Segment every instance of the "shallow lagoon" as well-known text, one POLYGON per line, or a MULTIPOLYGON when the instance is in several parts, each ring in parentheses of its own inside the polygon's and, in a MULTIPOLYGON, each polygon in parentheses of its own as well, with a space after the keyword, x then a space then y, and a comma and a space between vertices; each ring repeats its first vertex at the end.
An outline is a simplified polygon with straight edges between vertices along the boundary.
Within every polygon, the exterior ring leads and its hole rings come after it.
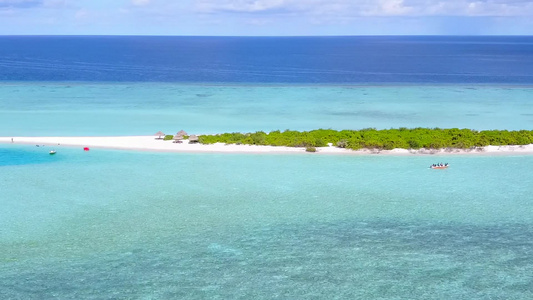
POLYGON ((527 86, 451 86, 425 85, 385 86, 255 85, 239 85, 148 83, 2 83, 0 87, 0 136, 49 136, 150 135, 160 130, 171 134, 183 129, 191 133, 209 133, 284 130, 309 130, 321 128, 344 129, 416 127, 467 128, 480 130, 487 129, 503 129, 516 130, 533 128, 533 111, 531 103, 532 88, 527 86))
POLYGON ((0 297, 5 298, 193 298, 338 298, 356 297, 394 299, 405 298, 444 299, 455 297, 474 299, 496 298, 531 299, 533 205, 533 180, 527 175, 533 164, 532 156, 356 156, 197 154, 158 153, 101 150, 86 152, 76 148, 60 147, 56 156, 49 156, 47 147, 9 145, 1 145, 0 174, 1 205, 0 218, 0 297), (437 160, 449 162, 452 167, 447 170, 431 170, 426 167, 437 160), (10 164, 10 155, 26 155, 23 164, 10 164))
MULTIPOLYGON (((58 146, 56 156, 47 155, 51 147, 22 146, 15 144, 0 145, 0 298, 13 299, 39 298, 88 299, 235 298, 250 299, 293 298, 441 299, 532 298, 533 248, 532 156, 501 156, 355 156, 199 154, 160 153, 78 149, 58 146), (449 161, 449 170, 429 170, 429 164, 449 161)), ((0 135, 146 135, 161 130, 171 133, 183 129, 192 132, 205 132, 332 128, 451 127, 514 129, 531 128, 533 123, 530 101, 531 87, 443 86, 301 86, 139 84, 7 83, 0 85, 0 135)))

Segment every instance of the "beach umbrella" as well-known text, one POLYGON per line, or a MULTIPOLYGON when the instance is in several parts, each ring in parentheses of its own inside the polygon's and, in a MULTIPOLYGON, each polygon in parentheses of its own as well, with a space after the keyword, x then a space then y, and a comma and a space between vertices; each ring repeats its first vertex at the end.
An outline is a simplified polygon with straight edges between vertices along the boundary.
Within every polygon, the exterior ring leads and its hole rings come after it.
POLYGON ((161 131, 159 131, 153 135, 158 136, 158 139, 161 139, 161 135, 162 136, 166 135, 161 131))
POLYGON ((185 130, 180 130, 177 134, 177 135, 184 136, 188 135, 187 132, 183 131, 185 130))
POLYGON ((183 143, 180 141, 184 139, 183 136, 176 134, 173 138, 174 142, 173 140, 173 143, 183 143))
POLYGON ((198 136, 194 135, 190 135, 192 136, 189 136, 189 143, 194 143, 199 142, 199 140, 198 136))

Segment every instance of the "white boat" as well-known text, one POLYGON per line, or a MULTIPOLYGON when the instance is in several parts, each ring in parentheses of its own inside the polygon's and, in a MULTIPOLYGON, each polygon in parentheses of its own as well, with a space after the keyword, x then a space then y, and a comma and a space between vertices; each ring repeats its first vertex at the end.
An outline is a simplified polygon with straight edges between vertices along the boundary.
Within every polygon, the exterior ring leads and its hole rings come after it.
POLYGON ((51 155, 57 154, 56 153, 56 151, 54 150, 52 150, 48 153, 51 155))
POLYGON ((443 165, 433 165, 429 167, 432 169, 446 169, 450 166, 447 164, 443 165))

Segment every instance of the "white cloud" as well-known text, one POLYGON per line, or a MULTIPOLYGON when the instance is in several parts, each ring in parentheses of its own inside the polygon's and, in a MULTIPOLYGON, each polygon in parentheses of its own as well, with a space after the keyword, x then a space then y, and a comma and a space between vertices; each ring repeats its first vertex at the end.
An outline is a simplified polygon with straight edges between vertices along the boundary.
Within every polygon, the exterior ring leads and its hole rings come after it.
POLYGON ((253 13, 269 11, 275 10, 286 7, 291 7, 291 1, 285 0, 227 0, 223 1, 201 0, 202 1, 197 1, 196 6, 199 11, 204 12, 214 12, 218 11, 235 12, 242 12, 253 13))
POLYGON ((282 14, 294 12, 302 12, 312 15, 336 15, 340 17, 381 16, 498 16, 533 16, 533 1, 527 0, 480 0, 474 1, 466 0, 349 0, 195 0, 196 11, 202 13, 214 13, 269 14, 282 14))
POLYGON ((42 5, 42 0, 0 0, 0 8, 4 7, 13 8, 27 8, 38 7, 42 5))
POLYGON ((151 0, 131 0, 131 3, 135 6, 144 6, 150 4, 151 0))
POLYGON ((403 0, 382 0, 381 3, 380 7, 380 11, 387 15, 403 15, 408 14, 411 10, 410 8, 405 6, 403 0))
POLYGON ((420 33, 424 34, 472 32, 472 24, 479 24, 480 32, 504 34, 508 33, 531 34, 533 26, 533 0, 122 0, 118 1, 102 0, 0 0, 0 32, 14 33, 13 28, 17 28, 21 33, 108 33, 109 29, 119 33, 235 35, 244 34, 251 35, 348 34, 399 34, 420 33), (39 25, 53 23, 55 27, 39 25))

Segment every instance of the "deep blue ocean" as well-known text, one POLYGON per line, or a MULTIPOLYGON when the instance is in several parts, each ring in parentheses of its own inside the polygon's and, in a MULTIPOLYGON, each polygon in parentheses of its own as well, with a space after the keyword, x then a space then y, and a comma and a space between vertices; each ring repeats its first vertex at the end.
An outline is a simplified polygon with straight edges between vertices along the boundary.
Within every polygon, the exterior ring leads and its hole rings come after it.
POLYGON ((294 154, 290 155, 167 153, 76 148, 61 145, 18 145, 18 136, 86 136, 151 135, 160 130, 171 135, 182 129, 192 134, 326 128, 345 129, 407 127, 427 127, 516 130, 533 128, 533 37, 110 37, 0 36, 0 134, 8 142, 0 145, 0 299, 388 299, 496 299, 533 300, 533 154, 489 155, 415 155, 411 156, 294 154), (430 170, 428 164, 450 162, 448 170, 430 170), (57 154, 47 154, 53 146, 57 154))
POLYGON ((2 36, 0 40, 0 81, 57 81, 126 82, 253 83, 374 84, 404 83, 417 84, 484 84, 489 83, 512 84, 533 84, 533 36, 499 36, 477 37, 470 36, 352 37, 225 37, 76 36, 2 36))

